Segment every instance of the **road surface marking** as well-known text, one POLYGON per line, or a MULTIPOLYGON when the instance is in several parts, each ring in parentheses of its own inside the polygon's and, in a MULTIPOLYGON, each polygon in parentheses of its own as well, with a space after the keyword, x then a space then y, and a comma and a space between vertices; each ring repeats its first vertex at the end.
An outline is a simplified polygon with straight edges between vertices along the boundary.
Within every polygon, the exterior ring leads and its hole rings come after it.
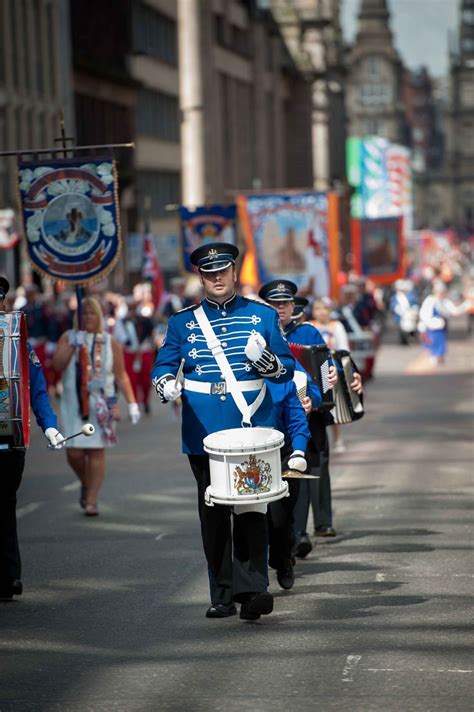
POLYGON ((77 490, 80 488, 80 483, 79 481, 75 481, 71 483, 62 487, 61 486, 61 491, 66 492, 77 490))
POLYGON ((360 655, 348 655, 346 661, 342 674, 342 682, 353 682, 353 676, 355 669, 357 665, 360 661, 362 656, 360 655))
POLYGON ((33 502, 29 504, 22 507, 17 510, 16 515, 17 519, 18 519, 36 510, 41 507, 44 503, 42 502, 33 502))
MULTIPOLYGON (((370 672, 394 672, 398 673, 421 672, 426 672, 430 673, 435 671, 429 669, 421 668, 417 669, 413 668, 407 669, 381 668, 360 668, 360 670, 370 672)), ((469 669, 465 670, 457 669, 439 669, 435 672, 442 673, 470 673, 474 672, 474 671, 469 669)))
POLYGON ((155 541, 159 541, 160 540, 165 536, 167 535, 165 533, 161 533, 159 534, 155 537, 155 541))
POLYGON ((375 581, 378 582, 384 582, 386 577, 384 573, 377 573, 375 577, 375 581))

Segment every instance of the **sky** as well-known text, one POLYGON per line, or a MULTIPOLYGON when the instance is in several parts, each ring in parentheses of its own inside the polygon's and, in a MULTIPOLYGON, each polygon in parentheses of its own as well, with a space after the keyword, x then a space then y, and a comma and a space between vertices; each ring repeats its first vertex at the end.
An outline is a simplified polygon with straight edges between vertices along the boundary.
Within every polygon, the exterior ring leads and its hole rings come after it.
MULTIPOLYGON (((457 37, 460 0, 387 0, 391 16, 390 23, 395 45, 400 54, 405 65, 414 70, 425 64, 433 77, 440 77, 448 74, 448 33, 457 37)), ((342 0, 342 9, 341 18, 344 35, 348 42, 353 42, 357 29, 357 16, 361 0, 342 0)))

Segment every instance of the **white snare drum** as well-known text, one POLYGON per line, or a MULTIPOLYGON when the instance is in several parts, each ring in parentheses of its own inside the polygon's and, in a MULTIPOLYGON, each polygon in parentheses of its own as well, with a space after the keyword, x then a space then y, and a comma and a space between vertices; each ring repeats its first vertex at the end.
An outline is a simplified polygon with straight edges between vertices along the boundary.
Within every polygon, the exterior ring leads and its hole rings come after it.
POLYGON ((258 502, 265 503, 274 501, 288 495, 288 484, 281 479, 281 468, 280 449, 284 442, 284 434, 272 428, 256 427, 223 430, 209 435, 203 441, 205 451, 209 453, 211 485, 206 489, 205 498, 206 504, 244 505, 258 502))

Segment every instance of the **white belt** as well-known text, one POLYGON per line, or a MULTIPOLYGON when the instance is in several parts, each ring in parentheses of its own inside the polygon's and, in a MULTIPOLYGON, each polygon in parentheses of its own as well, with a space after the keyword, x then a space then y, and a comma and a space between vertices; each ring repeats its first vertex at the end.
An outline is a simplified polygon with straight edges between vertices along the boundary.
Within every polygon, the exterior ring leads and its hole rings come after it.
MULTIPOLYGON (((215 395, 225 395, 228 391, 226 381, 210 382, 202 382, 185 378, 184 381, 184 389, 189 391, 215 395)), ((264 379, 252 379, 254 380, 238 381, 239 388, 242 392, 255 391, 260 391, 264 385, 264 379)))

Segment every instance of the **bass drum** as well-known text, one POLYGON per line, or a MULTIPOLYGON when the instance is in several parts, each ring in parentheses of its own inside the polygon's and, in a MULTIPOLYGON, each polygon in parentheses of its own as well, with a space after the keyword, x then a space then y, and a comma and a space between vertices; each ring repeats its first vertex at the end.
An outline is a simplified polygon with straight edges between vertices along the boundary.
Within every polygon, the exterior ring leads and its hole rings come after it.
POLYGON ((26 318, 23 312, 16 311, 9 313, 0 312, 0 450, 21 449, 28 449, 30 438, 30 412, 29 371, 26 318))

